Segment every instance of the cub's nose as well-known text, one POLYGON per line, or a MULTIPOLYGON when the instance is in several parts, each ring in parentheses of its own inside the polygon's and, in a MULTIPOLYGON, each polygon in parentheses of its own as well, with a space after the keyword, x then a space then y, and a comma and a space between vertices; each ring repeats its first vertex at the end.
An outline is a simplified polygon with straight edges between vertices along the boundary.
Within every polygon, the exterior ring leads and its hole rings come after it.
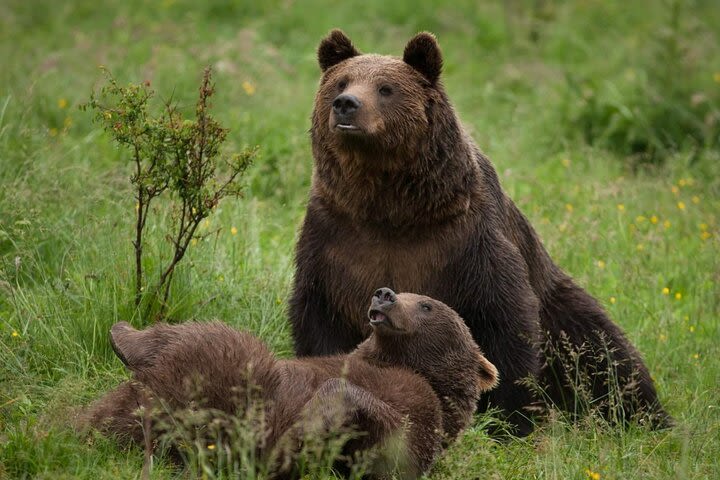
POLYGON ((343 115, 349 115, 354 113, 360 108, 361 104, 360 100, 353 95, 349 94, 340 94, 334 99, 332 104, 333 110, 336 114, 343 115))
POLYGON ((381 305, 390 304, 394 304, 397 300, 397 296, 390 288, 384 287, 379 289, 375 292, 373 296, 377 303, 381 305))

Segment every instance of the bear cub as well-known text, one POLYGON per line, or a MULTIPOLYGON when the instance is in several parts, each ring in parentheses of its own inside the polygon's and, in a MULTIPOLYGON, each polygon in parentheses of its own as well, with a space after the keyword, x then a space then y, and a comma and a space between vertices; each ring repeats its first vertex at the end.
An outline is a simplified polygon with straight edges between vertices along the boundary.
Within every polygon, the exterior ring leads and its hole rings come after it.
MULTIPOLYGON (((279 360, 257 338, 219 323, 159 324, 139 332, 123 321, 112 327, 110 336, 114 350, 134 377, 107 394, 86 412, 86 423, 121 440, 152 448, 176 412, 208 410, 207 426, 230 415, 243 416, 250 392, 258 394, 265 415, 257 455, 268 463, 271 478, 296 477, 292 462, 304 439, 333 434, 331 428, 346 428, 358 433, 344 444, 343 457, 353 459, 356 452, 370 452, 370 474, 380 476, 395 470, 404 478, 414 478, 429 470, 442 448, 470 423, 479 396, 499 382, 496 367, 485 359, 463 320, 451 308, 433 298, 407 293, 396 294, 386 287, 375 291, 367 316, 371 335, 348 355, 279 360)), ((338 460, 337 468, 347 470, 350 466, 338 460)))

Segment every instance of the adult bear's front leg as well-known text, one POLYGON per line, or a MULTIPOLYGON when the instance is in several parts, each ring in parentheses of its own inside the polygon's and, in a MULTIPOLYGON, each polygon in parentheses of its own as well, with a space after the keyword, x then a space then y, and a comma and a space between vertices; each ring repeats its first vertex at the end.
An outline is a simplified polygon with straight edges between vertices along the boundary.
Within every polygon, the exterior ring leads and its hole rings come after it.
POLYGON ((353 328, 330 304, 324 291, 320 280, 304 277, 304 272, 297 270, 294 290, 289 306, 289 314, 296 356, 315 356, 330 355, 349 352, 357 346, 363 339, 362 333, 353 328))
POLYGON ((460 256, 458 261, 446 271, 448 291, 441 296, 449 299, 448 303, 463 317, 470 328, 476 341, 488 360, 495 364, 499 373, 498 387, 482 396, 478 405, 479 412, 491 408, 500 408, 516 435, 523 436, 529 434, 533 428, 529 407, 537 401, 526 380, 534 381, 538 377, 541 367, 539 304, 529 282, 527 267, 518 249, 501 234, 494 232, 485 232, 478 235, 460 256))
POLYGON ((289 303, 289 314, 296 356, 310 356, 329 355, 348 352, 355 348, 364 338, 363 333, 339 311, 339 306, 331 301, 328 294, 330 286, 338 289, 341 285, 329 285, 331 268, 326 255, 329 241, 337 234, 337 230, 317 206, 312 208, 312 200, 297 245, 295 261, 296 267, 292 296, 289 303))

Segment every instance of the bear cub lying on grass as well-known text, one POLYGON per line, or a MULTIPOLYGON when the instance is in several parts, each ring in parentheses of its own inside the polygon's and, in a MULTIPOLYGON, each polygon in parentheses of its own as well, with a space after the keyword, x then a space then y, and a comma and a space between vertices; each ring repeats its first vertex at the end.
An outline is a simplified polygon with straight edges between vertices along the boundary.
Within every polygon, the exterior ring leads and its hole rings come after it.
MULTIPOLYGON (((448 306, 432 298, 381 288, 374 293, 368 315, 372 334, 349 355, 277 360, 262 342, 249 334, 232 329, 221 323, 159 324, 139 332, 123 321, 113 326, 110 335, 115 352, 134 375, 132 380, 123 383, 89 408, 84 421, 103 432, 152 450, 158 438, 167 438, 172 425, 186 421, 181 417, 207 411, 195 430, 191 442, 204 431, 206 443, 218 442, 218 438, 232 438, 230 418, 246 418, 251 408, 248 398, 259 400, 260 409, 253 425, 257 432, 254 454, 266 463, 271 477, 298 476, 294 464, 303 442, 319 438, 337 438, 337 431, 352 431, 342 448, 343 460, 335 461, 340 470, 349 468, 348 459, 365 452, 371 474, 381 475, 396 470, 404 477, 415 478, 430 468, 442 447, 470 423, 480 394, 494 387, 498 379, 496 367, 485 359, 463 320, 448 306), (212 436, 212 425, 224 425, 212 436)), ((178 453, 182 442, 171 442, 171 449, 178 453)))

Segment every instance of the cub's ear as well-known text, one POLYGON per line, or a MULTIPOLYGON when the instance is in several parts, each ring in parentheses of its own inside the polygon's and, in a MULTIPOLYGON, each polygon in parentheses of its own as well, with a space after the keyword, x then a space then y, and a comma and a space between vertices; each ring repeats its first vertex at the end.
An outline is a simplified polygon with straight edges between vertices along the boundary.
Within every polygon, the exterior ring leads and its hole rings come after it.
POLYGON ((352 44, 351 40, 339 29, 333 29, 326 38, 322 40, 318 48, 318 62, 323 72, 329 68, 349 58, 359 55, 361 54, 352 44))
POLYGON ((142 331, 136 329, 126 322, 120 322, 113 325, 110 330, 110 343, 117 356, 127 368, 134 372, 139 369, 153 366, 160 355, 171 340, 169 333, 172 333, 165 324, 159 324, 142 331))
POLYGON ((409 41, 405 48, 403 58, 404 62, 411 66, 419 72, 434 85, 437 81, 440 75, 442 68, 442 56, 440 48, 434 35, 427 32, 423 32, 418 34, 409 41))
POLYGON ((495 365, 485 358, 482 354, 478 353, 481 368, 479 386, 481 391, 485 392, 496 387, 499 382, 499 374, 495 365))

